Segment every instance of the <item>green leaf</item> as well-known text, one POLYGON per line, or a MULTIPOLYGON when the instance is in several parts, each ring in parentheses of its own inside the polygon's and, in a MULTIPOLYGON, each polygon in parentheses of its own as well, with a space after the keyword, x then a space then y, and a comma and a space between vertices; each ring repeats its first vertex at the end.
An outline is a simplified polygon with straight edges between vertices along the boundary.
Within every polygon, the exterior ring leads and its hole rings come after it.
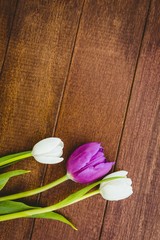
POLYGON ((19 202, 10 201, 6 201, 4 202, 0 202, 0 215, 10 214, 11 213, 20 212, 26 210, 33 209, 36 207, 29 206, 23 203, 19 202))
POLYGON ((30 217, 33 218, 41 218, 48 219, 57 220, 64 223, 69 225, 75 230, 77 230, 77 228, 68 220, 63 216, 61 214, 53 212, 47 212, 49 213, 37 214, 30 217))
POLYGON ((29 172, 31 171, 21 170, 13 170, 15 171, 11 171, 1 174, 0 175, 0 189, 1 191, 6 184, 10 178, 16 176, 28 173, 29 172))
MULTIPOLYGON (((21 202, 10 201, 6 201, 4 202, 0 202, 0 215, 2 215, 14 213, 23 211, 33 209, 39 208, 40 207, 35 207, 27 205, 21 202)), ((77 230, 73 224, 63 216, 61 214, 53 212, 49 212, 47 213, 39 214, 31 216, 29 217, 32 218, 39 218, 48 219, 57 220, 66 224, 70 225, 73 229, 77 230)))

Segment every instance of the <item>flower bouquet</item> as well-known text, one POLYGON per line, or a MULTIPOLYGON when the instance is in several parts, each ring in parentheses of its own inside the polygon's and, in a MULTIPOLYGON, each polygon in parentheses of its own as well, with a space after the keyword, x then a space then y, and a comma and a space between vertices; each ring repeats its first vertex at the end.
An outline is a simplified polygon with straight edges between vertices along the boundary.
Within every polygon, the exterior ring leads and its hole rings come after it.
MULTIPOLYGON (((108 174, 115 162, 108 162, 105 157, 101 144, 96 142, 90 142, 78 147, 68 158, 66 166, 66 174, 62 177, 48 184, 35 189, 6 196, 0 197, 0 221, 5 221, 20 218, 43 218, 57 220, 67 224, 76 230, 76 228, 70 221, 60 214, 55 212, 57 210, 68 206, 77 202, 98 194, 100 194, 105 200, 114 201, 125 199, 133 193, 132 188, 132 182, 130 178, 127 178, 127 171, 123 170, 108 174), (59 202, 49 206, 45 207, 30 206, 15 200, 37 194, 48 190, 58 185, 67 180, 71 180, 83 184, 87 184, 87 186, 63 199, 59 202), (100 186, 95 191, 96 186, 100 186)), ((48 164, 54 164, 62 162, 64 160, 62 156, 64 144, 61 139, 50 137, 42 140, 35 145, 31 151, 23 152, 5 156, 0 158, 0 168, 3 168, 29 157, 33 156, 37 162, 48 164)), ((4 187, 11 177, 13 177, 30 172, 25 170, 13 170, 15 171, 10 171, 0 174, 0 190, 4 187)))

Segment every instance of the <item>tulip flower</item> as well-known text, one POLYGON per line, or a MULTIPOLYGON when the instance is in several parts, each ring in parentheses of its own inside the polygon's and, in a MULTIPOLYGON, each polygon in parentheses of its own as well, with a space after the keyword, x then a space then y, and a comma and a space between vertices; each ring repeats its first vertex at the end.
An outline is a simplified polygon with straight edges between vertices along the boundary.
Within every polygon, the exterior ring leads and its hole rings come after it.
POLYGON ((72 153, 67 162, 67 171, 68 177, 75 181, 75 182, 84 183, 89 183, 94 181, 102 177, 110 171, 114 163, 115 162, 108 162, 105 157, 103 151, 103 149, 100 143, 95 142, 91 142, 83 145, 78 148, 72 153))
POLYGON ((51 137, 42 140, 35 144, 32 150, 33 151, 29 151, 13 154, 6 156, 0 158, 0 167, 4 167, 19 161, 26 158, 31 157, 33 156, 38 162, 48 164, 55 164, 65 160, 61 157, 63 153, 63 149, 64 145, 60 138, 51 137))
POLYGON ((47 138, 40 141, 33 147, 32 154, 33 156, 38 162, 48 164, 55 164, 60 162, 64 160, 65 159, 61 157, 63 153, 63 150, 64 144, 61 140, 60 138, 50 137, 51 138, 47 138))
POLYGON ((111 201, 116 201, 121 200, 127 198, 133 193, 132 186, 131 187, 132 182, 130 178, 127 178, 128 171, 118 171, 116 172, 115 172, 106 176, 104 179, 108 179, 112 177, 123 177, 121 178, 116 179, 106 182, 102 182, 100 185, 100 193, 104 199, 111 201))

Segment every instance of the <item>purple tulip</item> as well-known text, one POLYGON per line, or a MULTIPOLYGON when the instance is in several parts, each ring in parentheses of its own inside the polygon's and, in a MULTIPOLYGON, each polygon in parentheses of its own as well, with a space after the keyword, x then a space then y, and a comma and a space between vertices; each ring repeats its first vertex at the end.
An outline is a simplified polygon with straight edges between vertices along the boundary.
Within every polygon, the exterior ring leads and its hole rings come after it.
POLYGON ((67 173, 69 177, 70 178, 76 182, 83 183, 89 183, 94 181, 102 177, 108 173, 111 169, 114 164, 114 162, 108 162, 105 157, 103 151, 103 149, 100 143, 95 142, 91 142, 83 145, 79 147, 72 153, 67 162, 67 173))

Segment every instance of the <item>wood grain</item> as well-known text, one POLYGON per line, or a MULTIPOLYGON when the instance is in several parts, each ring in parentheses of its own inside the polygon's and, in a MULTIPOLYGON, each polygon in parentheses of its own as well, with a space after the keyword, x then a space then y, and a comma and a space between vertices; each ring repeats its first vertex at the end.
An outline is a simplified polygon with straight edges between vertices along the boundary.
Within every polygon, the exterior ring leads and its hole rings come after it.
MULTIPOLYGON (((78 34, 72 63, 68 80, 66 86, 55 135, 61 137, 65 143, 65 158, 67 158, 71 151, 81 144, 90 141, 100 141, 105 148, 107 158, 111 161, 115 160, 129 96, 133 78, 145 23, 148 6, 148 1, 95 1, 88 0, 85 3, 78 34)), ((106 202, 98 196, 93 198, 69 207, 61 211, 75 223, 79 230, 76 232, 72 230, 67 226, 50 221, 36 220, 34 229, 32 239, 70 239, 83 240, 87 239, 91 240, 100 238, 99 237, 106 202)), ((79 188, 80 186, 70 182, 43 194, 41 200, 42 205, 51 204, 56 201, 79 188)), ((49 182, 53 176, 61 176, 65 174, 65 164, 62 166, 48 167, 45 182, 49 182)))
MULTIPOLYGON (((59 104, 67 75, 79 21, 82 5, 82 1, 19 1, 4 66, 0 81, 0 131, 1 135, 0 142, 1 149, 0 150, 1 155, 31 149, 34 144, 39 140, 47 136, 51 136, 56 121, 59 104)), ((6 189, 5 193, 16 192, 37 187, 40 185, 43 178, 44 166, 39 164, 32 160, 28 159, 23 162, 16 164, 14 168, 30 169, 33 172, 27 178, 26 176, 17 178, 10 183, 10 187, 6 189)), ((24 220, 20 220, 2 224, 0 230, 1 239, 18 239, 24 239, 28 240, 30 233, 33 220, 24 220)), ((32 203, 36 203, 36 197, 26 201, 32 203)))
POLYGON ((160 192, 159 193, 160 185, 159 177, 160 167, 160 84, 160 47, 159 43, 160 39, 160 20, 159 22, 160 6, 159 1, 152 1, 151 9, 140 56, 130 103, 126 122, 119 155, 117 169, 122 169, 124 168, 129 171, 129 175, 133 181, 134 195, 129 199, 122 202, 115 203, 109 202, 102 231, 102 240, 110 239, 122 240, 120 239, 131 240, 155 240, 160 239, 160 210, 159 206, 160 192))
POLYGON ((8 1, 4 0, 0 0, 0 73, 3 64, 6 51, 8 43, 10 37, 11 27, 12 29, 12 24, 16 8, 16 1, 14 0, 8 1))

